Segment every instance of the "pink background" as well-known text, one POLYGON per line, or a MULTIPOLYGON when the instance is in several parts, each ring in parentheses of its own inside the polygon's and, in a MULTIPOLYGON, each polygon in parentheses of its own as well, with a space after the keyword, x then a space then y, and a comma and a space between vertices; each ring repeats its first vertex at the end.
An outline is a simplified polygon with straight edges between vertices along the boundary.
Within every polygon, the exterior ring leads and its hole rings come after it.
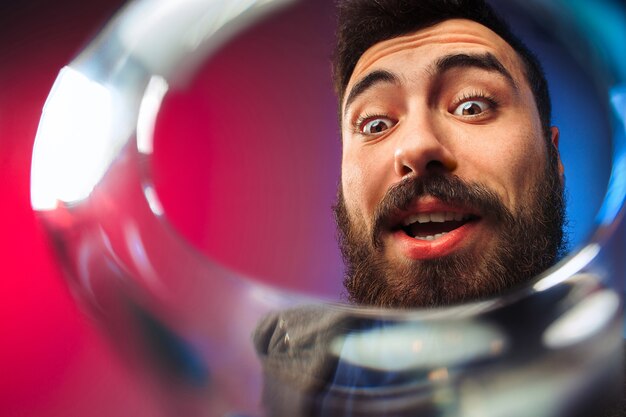
MULTIPOLYGON (((171 222, 197 249, 235 271, 270 284, 336 298, 340 290, 341 269, 331 212, 339 173, 340 147, 335 120, 335 100, 330 88, 329 45, 315 34, 332 35, 332 11, 310 2, 297 10, 298 20, 275 18, 252 35, 235 41, 235 46, 220 54, 187 88, 167 95, 158 123, 155 141, 155 183, 171 222), (291 39, 278 50, 273 46, 294 27, 303 28, 301 37, 291 39), (264 81, 275 76, 283 83, 281 92, 264 81), (299 115, 287 120, 274 120, 282 113, 299 115), (258 56, 248 57, 251 41, 258 50, 258 56), (294 91, 295 101, 284 101, 285 93, 294 91), (249 63, 234 69, 237 62, 249 63)), ((29 188, 32 148, 42 108, 59 70, 72 60, 115 12, 122 1, 74 1, 48 2, 42 0, 11 4, 3 3, 0 9, 0 214, 2 277, 0 281, 0 414, 4 416, 157 416, 165 413, 157 408, 145 380, 120 359, 113 345, 73 299, 42 229, 30 207, 29 188)))
MULTIPOLYGON (((273 49, 275 39, 289 22, 275 17, 271 28, 260 29, 253 41, 260 51, 252 68, 232 68, 250 40, 241 39, 195 79, 191 89, 172 93, 165 101, 155 140, 155 181, 173 225, 202 253, 237 271, 280 286, 332 296, 339 292, 341 271, 329 207, 333 200, 339 168, 339 145, 334 121, 335 103, 326 80, 314 77, 329 70, 293 60, 279 75, 271 59, 308 56, 321 67, 327 65, 324 40, 314 38, 290 39, 278 50, 273 49), (297 100, 286 103, 264 78, 278 74, 285 90, 292 91, 297 100), (289 120, 274 120, 272 115, 284 113, 303 115, 289 120), (215 140, 226 133, 234 140, 217 147, 215 140), (309 77, 311 82, 302 87, 300 77, 309 77), (264 238, 271 232, 274 239, 270 246, 264 238), (219 85, 212 82, 216 73, 221 77, 219 85), (230 195, 229 202, 216 197, 230 195), (183 140, 192 146, 177 146, 183 140), (242 115, 247 123, 237 123, 242 115)), ((79 52, 120 5, 122 0, 62 1, 33 0, 0 4, 0 260, 2 265, 0 285, 0 416, 157 416, 165 414, 157 408, 142 378, 123 363, 97 326, 75 303, 29 204, 29 187, 31 151, 42 107, 58 71, 79 52)), ((608 150, 588 152, 581 146, 566 154, 566 161, 578 152, 585 163, 571 162, 565 166, 578 167, 568 177, 569 184, 587 184, 594 166, 606 165, 608 150), (601 161, 595 164, 586 163, 592 157, 601 161)), ((329 9, 303 7, 298 22, 309 34, 332 21, 329 9)), ((556 101, 571 101, 574 109, 582 106, 567 95, 566 77, 559 73, 552 85, 557 87, 556 101)), ((554 114, 566 138, 581 129, 568 128, 565 119, 575 113, 566 109, 554 114)), ((579 189, 597 192, 594 201, 600 201, 605 177, 579 189)), ((588 220, 598 207, 592 204, 579 217, 588 220)), ((573 205, 589 201, 572 194, 573 205)), ((548 76, 558 67, 547 61, 548 76)), ((573 240, 578 243, 586 233, 585 229, 573 240)), ((583 85, 575 79, 567 85, 583 85)))
POLYGON ((87 2, 74 0, 52 1, 35 0, 22 2, 2 2, 0 8, 0 256, 2 267, 0 286, 0 414, 5 417, 20 416, 113 416, 160 415, 135 375, 124 366, 87 316, 82 313, 72 298, 30 207, 29 194, 30 161, 33 143, 42 107, 59 69, 68 62, 116 9, 120 0, 98 0, 87 2))

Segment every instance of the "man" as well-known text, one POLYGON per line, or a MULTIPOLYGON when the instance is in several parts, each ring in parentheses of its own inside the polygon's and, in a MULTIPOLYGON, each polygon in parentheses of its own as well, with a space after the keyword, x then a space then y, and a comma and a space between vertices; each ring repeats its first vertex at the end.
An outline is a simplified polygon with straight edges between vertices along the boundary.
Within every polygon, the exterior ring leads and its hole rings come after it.
MULTIPOLYGON (((342 176, 335 209, 341 248, 347 267, 345 283, 350 301, 359 305, 406 308, 449 305, 494 296, 528 281, 557 261, 564 248, 563 168, 558 153, 559 129, 550 125, 551 109, 547 84, 539 62, 482 0, 345 0, 339 3, 338 39, 334 62, 334 80, 338 98, 343 147, 342 176)), ((561 314, 549 306, 568 298, 567 290, 543 295, 543 301, 529 306, 523 302, 512 305, 498 317, 487 316, 428 327, 417 321, 323 307, 307 307, 271 314, 258 326, 254 341, 265 370, 264 402, 269 415, 377 416, 502 415, 520 416, 589 415, 572 396, 574 391, 543 390, 549 395, 503 407, 501 400, 515 396, 540 374, 543 378, 584 375, 586 371, 538 353, 543 349, 541 332, 561 314), (534 328, 512 326, 511 319, 522 313, 534 328), (523 347, 506 351, 501 347, 504 342, 523 347)), ((585 391, 595 408, 598 392, 585 391)))
POLYGON ((483 1, 348 1, 340 4, 338 40, 334 65, 334 81, 339 100, 343 147, 342 178, 336 210, 342 252, 347 266, 346 286, 351 301, 361 304, 397 307, 437 306, 492 296, 527 281, 553 264, 563 250, 563 170, 558 153, 559 129, 550 126, 550 101, 547 84, 539 62, 483 1))

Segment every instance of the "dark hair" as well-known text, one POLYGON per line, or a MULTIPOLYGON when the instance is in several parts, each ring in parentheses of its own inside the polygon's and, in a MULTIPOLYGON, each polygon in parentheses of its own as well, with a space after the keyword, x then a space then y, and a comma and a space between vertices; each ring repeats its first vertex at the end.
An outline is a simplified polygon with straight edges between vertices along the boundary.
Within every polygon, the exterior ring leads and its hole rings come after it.
POLYGON ((333 62, 333 77, 335 90, 341 107, 348 82, 357 62, 362 54, 370 47, 379 42, 416 31, 450 19, 458 18, 472 20, 492 30, 504 40, 518 53, 525 67, 525 75, 532 91, 545 135, 550 139, 551 103, 545 74, 537 58, 511 31, 507 25, 484 0, 338 0, 338 19, 337 40, 333 62))

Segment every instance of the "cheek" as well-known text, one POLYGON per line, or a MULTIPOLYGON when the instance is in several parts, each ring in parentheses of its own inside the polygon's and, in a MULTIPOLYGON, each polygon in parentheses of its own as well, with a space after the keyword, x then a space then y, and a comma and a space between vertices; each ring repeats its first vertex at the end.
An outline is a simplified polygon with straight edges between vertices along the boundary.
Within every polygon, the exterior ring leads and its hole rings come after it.
POLYGON ((380 155, 376 155, 362 150, 350 152, 344 150, 342 162, 342 179, 341 184, 347 210, 351 217, 362 217, 364 222, 369 225, 371 222, 371 218, 376 206, 384 194, 386 190, 384 182, 386 175, 384 176, 385 164, 380 155))
POLYGON ((349 213, 353 213, 357 207, 357 202, 360 198, 361 193, 360 189, 361 187, 358 181, 359 176, 358 173, 344 163, 342 164, 341 185, 346 207, 349 213))
POLYGON ((341 167, 341 185, 347 211, 349 215, 353 218, 355 212, 358 208, 362 193, 361 189, 362 185, 360 179, 362 176, 359 167, 355 162, 349 151, 344 143, 341 167))
POLYGON ((545 146, 542 138, 535 133, 520 128, 510 129, 499 129, 488 132, 483 132, 483 140, 471 147, 471 152, 465 152, 464 158, 467 162, 472 161, 471 165, 466 165, 466 175, 475 178, 501 195, 506 205, 510 208, 519 207, 544 169, 546 156, 545 146), (503 136, 502 132, 515 132, 515 134, 508 133, 503 136))
POLYGON ((342 189, 345 201, 347 211, 353 221, 357 218, 363 217, 363 213, 367 212, 367 203, 368 189, 364 179, 366 176, 362 167, 352 161, 348 161, 344 160, 342 164, 342 189))
POLYGON ((514 190, 521 190, 521 193, 527 195, 535 184, 538 178, 541 177, 545 169, 547 156, 545 148, 541 142, 541 138, 533 137, 527 139, 524 144, 520 144, 519 151, 510 158, 507 162, 507 166, 503 167, 504 170, 508 166, 514 190))

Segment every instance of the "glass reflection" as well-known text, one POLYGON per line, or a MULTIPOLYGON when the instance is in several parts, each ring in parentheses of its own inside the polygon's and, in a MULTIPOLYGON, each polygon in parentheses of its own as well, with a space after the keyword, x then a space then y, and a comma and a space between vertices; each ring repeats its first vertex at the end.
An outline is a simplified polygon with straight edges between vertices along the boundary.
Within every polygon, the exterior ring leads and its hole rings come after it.
MULTIPOLYGON (((314 11, 320 3, 278 1, 227 1, 195 0, 176 2, 145 0, 130 3, 98 38, 60 73, 44 109, 33 155, 32 204, 46 228, 73 290, 128 358, 142 365, 155 387, 155 396, 172 415, 290 415, 553 416, 598 415, 597 407, 608 404, 614 394, 620 394, 623 256, 624 148, 623 58, 612 42, 601 62, 605 90, 610 87, 614 135, 584 155, 596 163, 580 164, 583 175, 606 164, 606 157, 614 156, 608 190, 601 186, 609 177, 590 183, 578 182, 576 202, 599 192, 599 201, 591 201, 584 218, 597 217, 594 223, 585 224, 571 255, 518 291, 489 300, 430 310, 399 311, 359 308, 332 302, 336 295, 320 298, 305 270, 291 281, 306 283, 283 288, 229 269, 191 244, 170 224, 171 211, 154 179, 158 113, 170 96, 193 84, 193 75, 203 64, 205 58, 231 42, 245 42, 245 34, 277 13, 284 19, 294 10, 314 11)), ((579 5, 566 9, 578 17, 563 27, 585 26, 605 40, 615 38, 613 31, 588 23, 579 5)), ((561 22, 545 2, 532 2, 537 9, 525 9, 561 22)), ((619 32, 625 25, 617 13, 605 22, 619 32)), ((521 28, 531 28, 541 20, 519 15, 521 28)), ((279 250, 272 240, 263 240, 286 263, 288 250, 279 250)), ((497 5, 509 17, 517 10, 508 3, 497 5)), ((221 79, 208 79, 209 85, 219 85, 221 79)), ((563 78, 579 76, 563 70, 563 78)))

